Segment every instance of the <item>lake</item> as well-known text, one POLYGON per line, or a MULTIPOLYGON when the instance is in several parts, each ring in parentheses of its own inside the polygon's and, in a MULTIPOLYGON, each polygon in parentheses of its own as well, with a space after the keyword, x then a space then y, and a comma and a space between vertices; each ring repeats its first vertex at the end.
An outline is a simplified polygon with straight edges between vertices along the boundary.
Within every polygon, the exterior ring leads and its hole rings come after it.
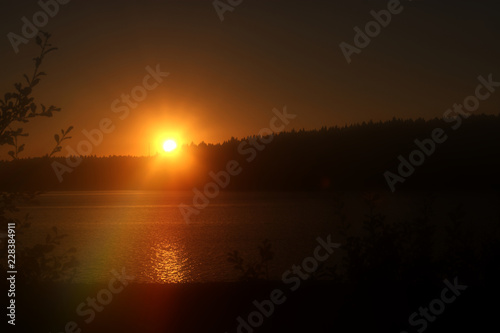
MULTIPOLYGON (((332 241, 339 241, 336 232, 337 218, 334 213, 333 193, 279 192, 238 192, 222 193, 197 215, 192 217, 190 225, 185 222, 178 207, 179 203, 192 204, 193 192, 127 191, 75 191, 71 192, 52 192, 41 195, 37 203, 22 207, 21 213, 30 212, 32 225, 26 234, 17 238, 26 244, 42 243, 52 227, 57 226, 59 232, 68 235, 61 244, 61 250, 75 246, 80 264, 74 282, 108 282, 113 268, 120 271, 124 266, 128 274, 136 276, 136 282, 159 283, 228 281, 236 280, 239 275, 227 261, 227 253, 237 249, 246 260, 259 260, 258 247, 264 239, 270 239, 276 257, 270 262, 270 276, 278 280, 282 273, 311 254, 316 244, 316 238, 332 234, 332 241)), ((394 219, 413 216, 427 195, 393 196, 388 194, 382 201, 382 208, 391 213, 394 219)), ((475 210, 491 216, 498 213, 498 197, 487 194, 467 193, 460 195, 460 199, 474 206, 475 210)), ((368 208, 363 204, 362 193, 346 193, 349 218, 355 221, 361 221, 368 208)), ((444 219, 449 210, 458 202, 457 193, 442 193, 438 198, 438 206, 444 219)))
MULTIPOLYGON (((276 250, 275 262, 292 264, 295 259, 300 260, 313 249, 316 237, 330 234, 334 213, 328 202, 329 196, 304 193, 222 193, 187 224, 184 220, 178 207, 181 202, 192 204, 192 192, 97 191, 93 192, 55 192, 43 194, 39 199, 39 204, 23 207, 22 212, 30 212, 32 224, 23 239, 27 244, 42 243, 52 227, 57 226, 59 233, 68 234, 60 248, 76 247, 80 265, 75 282, 100 282, 109 280, 111 270, 124 268, 140 282, 186 282, 235 280, 237 274, 226 259, 229 251, 237 250, 246 258, 258 260, 258 247, 265 238, 269 239, 276 250)), ((285 267, 275 267, 272 274, 278 277, 285 267)))

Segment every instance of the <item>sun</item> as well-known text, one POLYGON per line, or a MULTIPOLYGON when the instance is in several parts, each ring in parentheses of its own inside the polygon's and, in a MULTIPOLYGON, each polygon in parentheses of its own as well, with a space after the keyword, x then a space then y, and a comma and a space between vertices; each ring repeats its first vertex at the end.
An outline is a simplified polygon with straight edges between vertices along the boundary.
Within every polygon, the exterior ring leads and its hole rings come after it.
POLYGON ((166 140, 163 144, 163 148, 165 152, 171 152, 177 148, 177 144, 174 140, 168 139, 170 140, 166 140))

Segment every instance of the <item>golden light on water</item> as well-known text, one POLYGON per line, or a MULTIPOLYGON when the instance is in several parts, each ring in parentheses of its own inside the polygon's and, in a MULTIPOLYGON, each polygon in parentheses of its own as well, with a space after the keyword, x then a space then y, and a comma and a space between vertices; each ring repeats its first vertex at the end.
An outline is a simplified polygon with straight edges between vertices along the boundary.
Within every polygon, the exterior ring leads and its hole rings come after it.
POLYGON ((187 268, 187 258, 182 258, 182 251, 176 248, 176 246, 167 242, 159 242, 151 247, 150 266, 149 264, 150 269, 146 274, 154 281, 158 283, 174 283, 187 282, 187 275, 189 272, 187 268))

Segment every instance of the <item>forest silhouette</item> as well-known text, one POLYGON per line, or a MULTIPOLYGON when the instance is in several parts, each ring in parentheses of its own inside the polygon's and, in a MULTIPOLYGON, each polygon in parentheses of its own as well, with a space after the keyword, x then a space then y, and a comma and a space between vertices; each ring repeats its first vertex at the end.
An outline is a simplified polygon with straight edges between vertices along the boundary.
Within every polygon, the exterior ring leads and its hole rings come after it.
POLYGON ((219 144, 184 145, 179 157, 149 156, 144 157, 128 156, 82 156, 80 165, 63 174, 60 183, 53 168, 54 161, 67 166, 66 157, 55 157, 25 158, 0 162, 0 172, 9 177, 1 177, 0 190, 188 190, 194 187, 202 187, 213 179, 208 175, 225 169, 228 161, 237 160, 243 172, 231 178, 226 190, 309 190, 389 189, 384 174, 387 170, 397 175, 400 155, 406 159, 413 150, 418 149, 414 141, 427 139, 435 128, 443 128, 448 138, 444 143, 437 144, 435 149, 404 183, 395 184, 396 190, 429 189, 468 189, 497 190, 500 183, 498 155, 500 144, 500 115, 475 115, 466 119, 458 130, 452 131, 442 119, 395 119, 384 122, 371 122, 341 127, 324 127, 318 130, 301 130, 274 134, 272 141, 265 145, 260 144, 258 149, 252 147, 250 140, 259 141, 260 137, 256 136, 239 139, 234 138, 219 144), (184 168, 183 156, 190 156, 194 161, 194 167, 184 168), (242 145, 255 151, 255 155, 242 154, 238 148, 242 145))

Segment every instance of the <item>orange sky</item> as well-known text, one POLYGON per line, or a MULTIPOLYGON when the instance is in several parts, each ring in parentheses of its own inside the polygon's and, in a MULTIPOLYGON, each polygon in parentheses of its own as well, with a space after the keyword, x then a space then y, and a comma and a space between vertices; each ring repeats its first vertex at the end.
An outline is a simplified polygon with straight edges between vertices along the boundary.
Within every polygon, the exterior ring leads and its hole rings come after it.
MULTIPOLYGON (((286 106, 290 112, 298 115, 286 130, 304 128, 309 129, 373 120, 387 120, 393 117, 439 117, 446 108, 470 94, 479 74, 500 73, 498 62, 500 54, 496 39, 499 29, 497 14, 486 8, 468 1, 445 1, 439 4, 429 1, 415 2, 391 22, 351 64, 347 64, 339 48, 341 41, 352 42, 355 27, 370 20, 370 10, 385 9, 387 1, 282 1, 245 1, 220 21, 210 1, 72 1, 61 7, 44 29, 53 34, 52 41, 60 50, 49 55, 42 69, 48 73, 34 94, 42 102, 62 107, 63 111, 51 119, 37 119, 26 128, 30 134, 24 156, 38 156, 50 151, 53 145, 53 134, 71 125, 75 127, 70 146, 84 139, 83 130, 92 131, 104 117, 110 119, 115 127, 93 150, 92 155, 147 155, 149 144, 154 154, 164 139, 174 137, 181 143, 216 142, 257 133, 273 116, 271 109, 286 106), (121 120, 110 104, 143 83, 147 66, 154 68, 158 65, 169 75, 121 120)), ((1 92, 7 91, 24 73, 33 70, 30 60, 36 53, 34 42, 19 47, 19 54, 14 52, 7 38, 0 43, 1 92)), ((23 15, 29 17, 41 9, 36 2, 6 0, 0 6, 0 27, 4 37, 9 32, 20 33, 23 15)), ((481 106, 483 113, 497 113, 500 97, 496 95, 481 106)))

